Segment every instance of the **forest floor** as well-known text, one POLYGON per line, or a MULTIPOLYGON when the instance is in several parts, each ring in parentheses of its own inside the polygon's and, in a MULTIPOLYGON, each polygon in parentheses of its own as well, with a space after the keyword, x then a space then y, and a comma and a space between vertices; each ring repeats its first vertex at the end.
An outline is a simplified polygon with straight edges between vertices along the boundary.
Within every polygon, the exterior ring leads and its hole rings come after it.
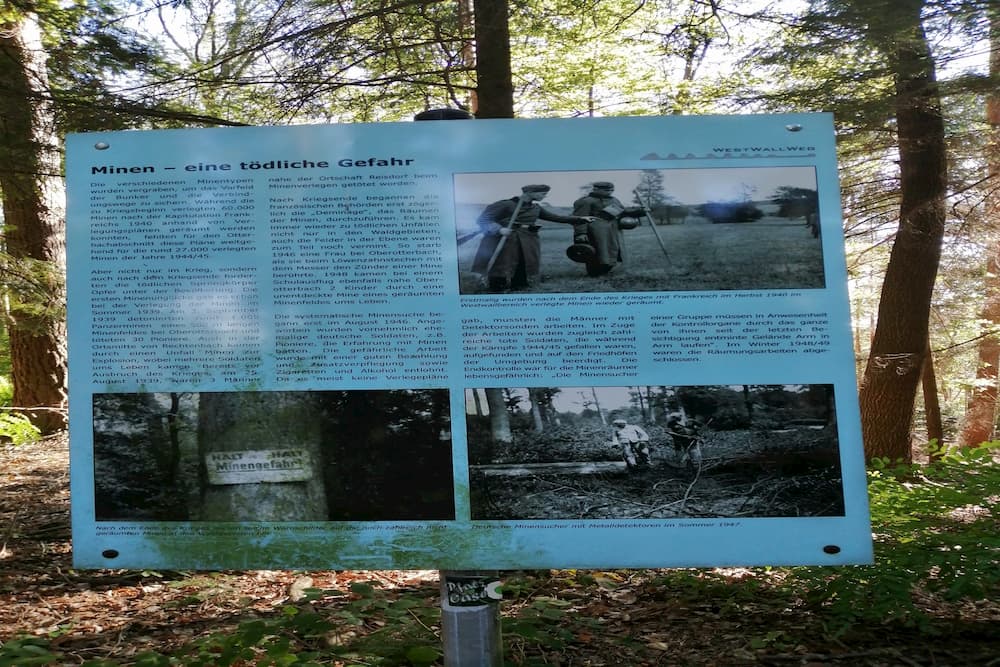
MULTIPOLYGON (((681 453, 664 443, 669 438, 659 426, 648 427, 651 435, 649 464, 635 471, 593 475, 563 474, 508 476, 493 479, 472 475, 472 517, 478 519, 640 519, 722 517, 786 517, 843 515, 844 505, 837 443, 830 431, 813 429, 704 431, 700 448, 702 463, 698 466, 681 464, 681 453)), ((622 460, 618 445, 609 448, 605 429, 553 428, 510 455, 489 462, 512 464, 531 463, 538 457, 557 462, 622 460)), ((533 436, 524 433, 519 440, 530 440, 533 436)))
MULTIPOLYGON (((76 571, 71 564, 67 442, 64 436, 17 447, 0 445, 0 665, 222 665, 206 655, 222 655, 223 637, 246 636, 251 622, 320 615, 343 623, 306 646, 300 638, 228 664, 299 664, 296 651, 312 650, 311 665, 438 665, 441 657, 433 651, 386 650, 392 642, 434 646, 438 640, 437 619, 437 571, 347 571, 147 572, 119 570, 76 571), (303 588, 317 591, 303 601, 296 591, 303 588), (380 638, 381 649, 360 640, 380 638), (154 652, 162 661, 149 661, 154 652)), ((506 573, 502 608, 506 662, 512 665, 608 666, 613 665, 746 665, 979 666, 1000 665, 1000 602, 967 596, 949 601, 930 593, 913 591, 913 601, 927 620, 922 625, 887 619, 884 623, 858 622, 829 613, 780 587, 791 568, 759 569, 592 571, 541 571, 506 573)))

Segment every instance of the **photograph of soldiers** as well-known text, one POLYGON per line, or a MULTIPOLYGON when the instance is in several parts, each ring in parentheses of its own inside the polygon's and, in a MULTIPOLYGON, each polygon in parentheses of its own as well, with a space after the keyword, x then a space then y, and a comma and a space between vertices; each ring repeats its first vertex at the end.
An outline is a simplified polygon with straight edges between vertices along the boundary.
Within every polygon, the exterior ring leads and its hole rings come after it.
POLYGON ((700 465, 702 461, 701 436, 701 431, 704 425, 696 418, 685 419, 682 415, 674 414, 667 421, 665 430, 672 440, 675 459, 680 463, 692 468, 700 465))
POLYGON ((588 218, 588 223, 574 226, 573 244, 566 251, 570 260, 585 264, 587 276, 599 276, 606 274, 626 259, 623 235, 623 230, 638 227, 638 218, 646 214, 642 207, 627 207, 613 196, 614 184, 606 180, 592 183, 590 193, 573 202, 573 215, 588 218))
POLYGON ((529 289, 539 282, 541 259, 538 219, 569 224, 586 224, 585 220, 552 212, 539 203, 547 196, 550 186, 542 184, 523 185, 519 196, 497 201, 486 207, 476 220, 482 236, 472 267, 473 271, 483 276, 483 286, 491 293, 529 289))
MULTIPOLYGON (((482 172, 454 174, 455 235, 459 293, 465 295, 520 293, 609 293, 671 291, 822 289, 826 283, 820 202, 814 167, 658 168, 643 169, 534 172, 482 172), (511 192, 538 187, 538 192, 522 191, 522 196, 503 198, 511 192)), ((840 226, 832 215, 828 224, 840 226)))
POLYGON ((841 516, 845 514, 834 386, 821 384, 747 385, 637 386, 483 387, 465 389, 471 516, 473 520, 554 519, 638 519, 684 517, 796 517, 841 516))

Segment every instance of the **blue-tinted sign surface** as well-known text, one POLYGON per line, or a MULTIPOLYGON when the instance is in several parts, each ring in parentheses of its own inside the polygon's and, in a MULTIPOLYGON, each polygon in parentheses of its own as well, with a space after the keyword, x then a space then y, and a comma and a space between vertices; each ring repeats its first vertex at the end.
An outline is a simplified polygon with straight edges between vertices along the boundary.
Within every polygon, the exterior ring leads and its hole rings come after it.
POLYGON ((440 122, 96 133, 69 136, 67 150, 72 482, 75 563, 78 567, 483 569, 869 563, 871 552, 831 116, 803 115, 440 122))

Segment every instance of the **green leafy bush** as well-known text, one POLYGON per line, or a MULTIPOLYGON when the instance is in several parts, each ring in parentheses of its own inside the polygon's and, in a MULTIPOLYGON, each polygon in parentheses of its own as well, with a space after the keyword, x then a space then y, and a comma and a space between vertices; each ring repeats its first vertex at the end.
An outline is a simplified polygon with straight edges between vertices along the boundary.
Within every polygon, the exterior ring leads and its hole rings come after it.
POLYGON ((11 640, 0 646, 0 667, 26 667, 38 665, 47 665, 56 664, 60 657, 56 654, 52 653, 45 640, 33 638, 23 638, 11 640))
POLYGON ((13 384, 9 377, 10 376, 0 375, 0 406, 11 406, 13 401, 13 384))
MULTIPOLYGON (((0 411, 0 442, 8 442, 17 445, 36 440, 40 437, 40 432, 25 415, 15 412, 0 411)), ((0 375, 0 407, 6 407, 12 405, 13 395, 13 385, 8 377, 0 375)))
POLYGON ((995 442, 971 449, 956 450, 925 466, 912 465, 894 466, 884 461, 876 461, 869 472, 869 492, 875 548, 875 565, 831 570, 827 568, 794 568, 793 579, 802 587, 801 594, 809 604, 822 608, 833 633, 845 632, 855 623, 900 623, 933 633, 934 622, 916 601, 923 594, 932 594, 947 602, 964 598, 981 599, 995 597, 1000 589, 1000 534, 997 517, 1000 512, 1000 473, 995 442))
POLYGON ((41 434, 38 428, 25 416, 19 413, 12 413, 0 412, 0 441, 6 441, 18 445, 37 440, 41 434))

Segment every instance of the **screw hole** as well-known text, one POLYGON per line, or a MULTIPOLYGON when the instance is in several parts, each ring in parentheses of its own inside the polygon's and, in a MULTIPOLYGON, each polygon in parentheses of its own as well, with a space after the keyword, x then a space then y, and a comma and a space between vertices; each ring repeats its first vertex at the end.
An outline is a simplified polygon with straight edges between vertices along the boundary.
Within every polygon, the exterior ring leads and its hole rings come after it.
POLYGON ((828 554, 837 554, 841 552, 841 548, 837 545, 827 545, 823 547, 823 551, 828 554))
POLYGON ((110 146, 111 145, 105 142, 98 142, 93 146, 98 150, 107 150, 110 146))
POLYGON ((802 125, 798 124, 790 124, 785 126, 785 130, 792 132, 798 132, 803 129, 802 125))
POLYGON ((119 556, 119 552, 114 549, 107 549, 102 552, 102 555, 104 558, 111 559, 117 558, 119 556))

